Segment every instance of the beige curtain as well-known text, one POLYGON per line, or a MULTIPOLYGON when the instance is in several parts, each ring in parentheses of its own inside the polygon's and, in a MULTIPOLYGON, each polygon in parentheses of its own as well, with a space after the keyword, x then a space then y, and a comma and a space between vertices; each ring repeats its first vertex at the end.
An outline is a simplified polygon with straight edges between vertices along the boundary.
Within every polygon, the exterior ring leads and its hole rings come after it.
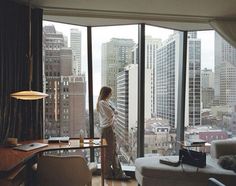
POLYGON ((219 20, 213 20, 215 21, 211 21, 210 24, 213 28, 216 31, 229 43, 236 48, 236 19, 235 21, 231 20, 233 21, 219 20))

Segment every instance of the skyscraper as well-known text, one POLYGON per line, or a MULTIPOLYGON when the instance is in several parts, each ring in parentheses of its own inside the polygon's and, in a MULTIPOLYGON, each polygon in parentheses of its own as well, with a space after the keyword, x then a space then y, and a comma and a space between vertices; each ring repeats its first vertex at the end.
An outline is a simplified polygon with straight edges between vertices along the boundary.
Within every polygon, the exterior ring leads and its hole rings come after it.
POLYGON ((201 70, 201 87, 204 88, 210 88, 208 87, 213 88, 214 86, 214 72, 212 72, 212 69, 210 69, 204 68, 206 69, 201 70))
POLYGON ((200 125, 201 123, 201 71, 201 40, 197 38, 197 32, 189 32, 188 35, 188 47, 187 51, 188 55, 187 61, 188 60, 187 66, 188 66, 186 73, 186 93, 185 122, 185 126, 191 126, 200 125))
MULTIPOLYGON (((151 36, 145 36, 145 68, 147 69, 151 69, 151 113, 155 115, 156 111, 155 100, 156 99, 155 94, 156 94, 155 91, 156 73, 156 65, 155 67, 156 62, 156 58, 157 54, 156 53, 158 48, 161 44, 161 39, 155 38, 154 38, 151 36)), ((137 64, 138 62, 138 45, 136 45, 133 50, 132 52, 133 54, 132 59, 133 57, 133 64, 137 64)))
POLYGON ((155 99, 156 99, 155 94, 156 94, 155 92, 156 72, 155 63, 156 65, 156 58, 157 54, 156 53, 158 48, 161 44, 161 39, 153 38, 150 36, 146 36, 145 39, 145 65, 147 69, 151 69, 151 105, 151 112, 154 116, 156 112, 155 99))
POLYGON ((72 50, 73 56, 73 65, 72 69, 73 75, 80 75, 81 73, 81 32, 77 29, 71 29, 70 32, 70 45, 72 50))
POLYGON ((215 85, 214 84, 215 94, 215 99, 218 99, 221 105, 229 104, 233 104, 231 102, 236 100, 235 83, 235 77, 234 73, 236 65, 236 49, 223 39, 219 34, 215 32, 215 77, 214 81, 215 85))
POLYGON ((117 97, 117 91, 116 93, 117 88, 116 83, 117 85, 117 74, 122 71, 123 71, 125 66, 132 63, 132 50, 134 45, 135 45, 133 40, 131 39, 126 39, 112 38, 109 42, 105 43, 102 44, 102 57, 101 55, 102 63, 102 68, 101 66, 102 74, 102 86, 109 86, 113 89, 113 93, 112 100, 116 105, 117 97))
POLYGON ((59 92, 60 88, 60 52, 62 47, 64 47, 64 41, 63 36, 61 33, 57 33, 55 28, 52 24, 48 26, 44 26, 43 30, 44 44, 43 43, 45 54, 45 60, 44 58, 45 64, 45 77, 46 91, 48 95, 48 96, 45 100, 45 137, 54 136, 59 136, 61 132, 60 131, 60 110, 59 106, 60 98, 59 92))
POLYGON ((211 69, 204 68, 206 69, 201 70, 201 85, 202 101, 202 108, 209 108, 213 105, 214 95, 214 74, 211 69))
POLYGON ((85 108, 86 84, 84 75, 80 75, 80 76, 72 74, 72 49, 64 47, 64 38, 62 34, 56 32, 55 28, 52 24, 52 26, 45 26, 43 34, 44 39, 43 40, 45 63, 45 77, 46 91, 49 96, 45 100, 45 137, 54 136, 62 136, 79 137, 79 132, 81 129, 86 130, 85 126, 86 126, 85 122, 86 114, 85 108))
POLYGON ((178 51, 179 51, 181 43, 181 39, 179 33, 172 34, 167 40, 161 43, 163 44, 157 49, 156 66, 156 70, 155 95, 156 99, 155 100, 156 112, 156 116, 167 120, 169 124, 172 128, 176 128, 176 118, 177 116, 176 107, 177 87, 178 78, 177 73, 177 67, 179 66, 180 62, 178 51))
MULTIPOLYGON (((164 41, 157 51, 156 73, 155 92, 156 99, 155 103, 156 111, 156 116, 168 120, 169 124, 172 128, 176 128, 177 124, 176 122, 177 116, 177 101, 179 74, 179 69, 181 61, 180 53, 182 45, 181 44, 183 38, 180 32, 176 32, 164 41)), ((188 62, 186 74, 186 91, 185 124, 186 126, 191 125, 200 125, 200 77, 201 69, 200 71, 201 63, 201 41, 196 38, 196 33, 192 33, 190 32, 188 36, 188 62)))
MULTIPOLYGON (((124 157, 130 157, 126 154, 129 152, 129 144, 131 143, 131 139, 130 135, 132 132, 131 130, 137 127, 137 123, 138 113, 137 108, 138 108, 137 104, 138 94, 137 95, 138 89, 138 84, 137 80, 138 74, 138 64, 130 64, 125 67, 123 71, 117 74, 117 109, 118 113, 117 118, 116 132, 118 140, 121 141, 120 145, 122 145, 124 157)), ((145 119, 151 118, 151 91, 146 91, 145 96, 145 119)), ((151 75, 152 69, 145 69, 145 90, 151 90, 151 75)))

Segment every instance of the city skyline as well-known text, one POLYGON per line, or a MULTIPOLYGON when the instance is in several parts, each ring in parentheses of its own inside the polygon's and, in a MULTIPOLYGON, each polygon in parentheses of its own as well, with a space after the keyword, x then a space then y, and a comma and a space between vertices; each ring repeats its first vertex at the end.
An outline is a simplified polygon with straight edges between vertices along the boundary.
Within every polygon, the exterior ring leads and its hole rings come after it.
MULTIPOLYGON (((138 40, 138 25, 126 25, 124 26, 117 26, 97 27, 93 27, 92 30, 93 35, 92 36, 93 51, 95 51, 93 54, 93 69, 94 67, 93 76, 94 80, 96 80, 96 84, 94 86, 94 96, 97 97, 101 86, 101 75, 100 77, 101 69, 101 52, 102 44, 108 42, 113 38, 133 39, 136 44, 138 40)), ((58 32, 62 32, 68 39, 68 46, 70 46, 70 29, 75 28, 80 29, 82 38, 81 45, 81 72, 87 74, 87 41, 86 43, 87 34, 86 27, 61 23, 47 21, 43 21, 43 26, 53 24, 58 32)), ((210 69, 214 72, 214 31, 201 31, 197 33, 199 39, 201 39, 202 46, 201 65, 201 69, 205 68, 210 69)), ((174 30, 167 29, 158 27, 150 26, 147 25, 145 30, 146 32, 146 36, 151 36, 154 38, 161 39, 163 43, 163 41, 169 38, 169 36, 173 34, 174 30)))
MULTIPOLYGON (((173 142, 176 137, 176 129, 178 125, 178 105, 177 100, 179 87, 179 68, 182 62, 183 33, 170 31, 159 43, 158 38, 153 35, 146 35, 145 40, 145 66, 151 73, 145 72, 145 98, 150 99, 145 101, 145 141, 148 140, 148 145, 144 152, 153 153, 166 153, 170 154, 175 153, 175 147, 173 142), (157 143, 157 140, 155 131, 162 131, 162 127, 167 136, 157 143), (151 111, 152 104, 156 108, 151 111)), ((118 112, 118 120, 116 130, 120 153, 128 162, 133 158, 128 156, 134 151, 127 144, 123 144, 123 140, 127 141, 131 137, 130 143, 135 143, 135 127, 137 123, 137 116, 132 114, 137 103, 137 99, 134 95, 135 86, 137 86, 138 69, 132 71, 130 66, 135 65, 138 67, 136 60, 137 60, 137 25, 132 25, 128 26, 124 26, 104 28, 100 27, 92 29, 93 57, 93 77, 96 72, 102 84, 99 84, 98 78, 94 78, 94 87, 109 86, 113 88, 113 94, 112 101, 116 105, 118 112), (129 34, 136 33, 131 37, 124 37, 123 32, 127 32, 126 28, 131 30, 129 34), (105 37, 103 33, 109 33, 105 37), (120 29, 123 34, 118 33, 120 29), (114 33, 111 31, 116 28, 114 33)), ((209 63, 214 59, 215 55, 207 53, 209 58, 202 59, 201 53, 206 53, 202 44, 203 40, 209 42, 210 38, 202 39, 196 36, 201 32, 188 32, 186 80, 185 117, 185 123, 187 138, 200 138, 197 133, 191 133, 191 129, 201 130, 202 125, 207 128, 203 129, 207 136, 209 131, 213 125, 214 129, 223 131, 219 135, 224 134, 228 135, 223 129, 222 122, 230 121, 234 123, 234 119, 230 117, 231 109, 226 105, 219 105, 219 102, 215 102, 214 91, 206 85, 207 90, 203 90, 205 99, 201 99, 201 70, 206 68, 214 71, 213 67, 209 68, 201 66, 201 62, 209 63), (201 110, 203 101, 206 101, 204 108, 210 108, 201 110), (207 102, 210 98, 212 101, 207 102)), ((71 111, 66 108, 61 110, 60 115, 65 122, 72 117, 67 114, 76 108, 80 108, 82 105, 76 105, 71 111)), ((67 55, 73 47, 66 49, 62 47, 60 50, 62 62, 69 59, 67 55)), ((51 24, 54 30, 57 30, 57 34, 68 42, 72 39, 56 28, 54 24, 51 24)), ((148 26, 146 30, 160 30, 160 28, 154 28, 148 26)), ((82 39, 86 44, 86 33, 82 33, 82 39)), ((222 68, 221 72, 228 72, 229 66, 225 66, 225 70, 222 68)), ((86 55, 87 47, 82 46, 82 50, 86 55)), ((212 48, 217 49, 217 43, 212 42, 209 44, 215 44, 212 48)), ((76 130, 71 126, 70 136, 76 130)), ((225 79, 220 78, 223 81, 230 79, 231 75, 225 79)), ((82 63, 86 68, 86 63, 83 58, 82 63)), ((67 84, 62 90, 67 92, 67 84)), ((70 95, 66 93, 62 99, 66 98, 70 95)), ((229 131, 232 126, 232 124, 226 127, 229 131)), ((68 30, 77 29, 77 28, 73 26, 68 30)), ((69 133, 65 126, 64 133, 69 133)), ((227 89, 222 86, 222 92, 227 89)), ((95 97, 99 91, 95 90, 95 97)), ((88 76, 86 70, 84 76, 88 76)), ((83 83, 87 87, 87 81, 83 83)), ((83 102, 87 102, 85 96, 83 102)), ((65 66, 64 71, 69 67, 65 66)), ((81 101, 73 101, 72 103, 79 102, 81 101)), ((219 134, 215 134, 218 139, 219 134)), ((61 65, 66 65, 66 63, 62 63, 61 65)), ((56 45, 55 49, 59 49, 56 45)), ((54 68, 50 68, 53 72, 54 68)), ((207 81, 206 84, 211 84, 207 81)), ((94 105, 97 105, 95 100, 94 105)))

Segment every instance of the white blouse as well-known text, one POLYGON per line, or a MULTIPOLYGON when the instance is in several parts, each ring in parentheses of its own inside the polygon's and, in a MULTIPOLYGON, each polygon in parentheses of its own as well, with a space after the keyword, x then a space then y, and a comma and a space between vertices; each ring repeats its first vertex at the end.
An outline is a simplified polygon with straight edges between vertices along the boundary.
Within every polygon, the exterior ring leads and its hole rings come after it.
POLYGON ((98 105, 99 107, 99 113, 100 127, 102 128, 106 128, 106 127, 114 125, 115 119, 116 121, 115 115, 117 112, 110 106, 109 102, 104 100, 100 100, 98 105))

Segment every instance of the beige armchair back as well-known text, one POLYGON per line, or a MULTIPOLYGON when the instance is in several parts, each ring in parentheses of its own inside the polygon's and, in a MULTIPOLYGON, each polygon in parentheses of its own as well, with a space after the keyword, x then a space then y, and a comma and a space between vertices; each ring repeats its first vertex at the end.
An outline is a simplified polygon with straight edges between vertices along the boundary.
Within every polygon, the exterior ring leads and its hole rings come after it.
POLYGON ((88 167, 86 160, 81 156, 44 156, 40 157, 38 161, 37 170, 39 185, 42 186, 83 186, 88 185, 86 186, 91 186, 92 178, 92 174, 88 167))

